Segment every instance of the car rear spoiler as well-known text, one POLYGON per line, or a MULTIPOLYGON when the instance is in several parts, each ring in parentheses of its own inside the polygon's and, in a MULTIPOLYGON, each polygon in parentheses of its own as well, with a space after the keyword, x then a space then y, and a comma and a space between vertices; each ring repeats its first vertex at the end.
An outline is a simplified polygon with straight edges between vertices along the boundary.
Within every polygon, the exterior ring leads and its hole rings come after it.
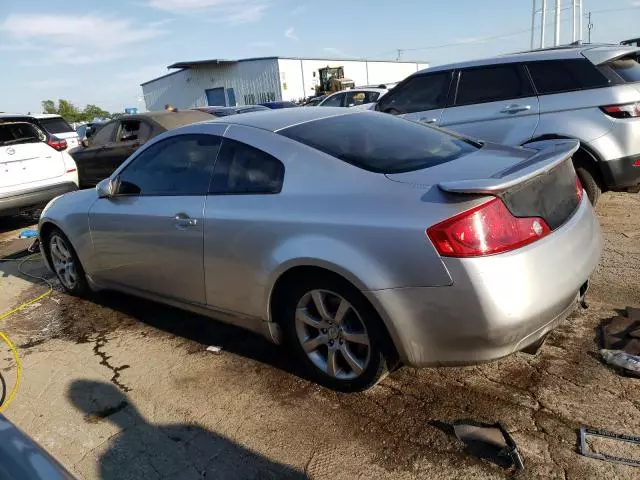
POLYGON ((605 63, 619 59, 628 55, 636 55, 640 54, 640 48, 632 46, 619 45, 615 47, 597 47, 586 50, 582 52, 582 55, 595 65, 601 65, 605 63))
POLYGON ((539 176, 543 175, 570 158, 578 150, 580 143, 576 140, 547 140, 528 144, 526 148, 538 151, 533 156, 488 178, 482 178, 442 182, 437 185, 443 191, 455 193, 498 195, 519 184, 527 182, 539 176))

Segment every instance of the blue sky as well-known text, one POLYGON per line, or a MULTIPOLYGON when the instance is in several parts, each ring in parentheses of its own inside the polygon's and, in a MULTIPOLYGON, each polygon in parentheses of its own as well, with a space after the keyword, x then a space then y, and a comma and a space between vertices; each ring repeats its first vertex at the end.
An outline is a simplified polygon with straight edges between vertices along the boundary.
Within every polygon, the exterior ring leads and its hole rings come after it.
MULTIPOLYGON (((166 73, 166 66, 177 61, 213 58, 238 58, 273 55, 334 58, 347 57, 396 59, 398 49, 404 49, 402 59, 427 61, 434 65, 529 48, 532 1, 528 0, 354 0, 326 3, 310 0, 114 0, 107 2, 72 2, 57 0, 2 0, 0 7, 0 54, 2 61, 0 112, 39 112, 41 99, 65 98, 80 106, 91 102, 111 111, 120 111, 126 106, 142 107, 140 83, 166 73)), ((584 0, 584 12, 593 11, 592 42, 615 42, 640 35, 640 0, 584 0)), ((562 42, 571 41, 569 12, 564 11, 562 42)), ((553 29, 551 13, 548 18, 547 42, 552 42, 553 29)), ((550 9, 554 7, 555 0, 547 0, 550 9)), ((571 0, 562 0, 565 7, 571 0)))

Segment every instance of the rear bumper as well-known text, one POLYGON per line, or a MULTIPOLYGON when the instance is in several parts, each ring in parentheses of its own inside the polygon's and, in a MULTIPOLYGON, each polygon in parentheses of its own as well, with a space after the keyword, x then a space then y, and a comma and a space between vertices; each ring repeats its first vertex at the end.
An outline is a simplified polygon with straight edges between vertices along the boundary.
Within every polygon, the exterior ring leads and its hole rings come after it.
POLYGON ((0 197, 0 215, 10 215, 19 213, 20 210, 25 208, 45 204, 54 198, 58 196, 78 189, 77 185, 71 181, 31 190, 22 191, 18 193, 0 197))
POLYGON ((481 363, 497 359, 518 351, 537 341, 568 316, 577 305, 581 289, 598 263, 603 245, 600 229, 591 206, 585 197, 571 219, 546 238, 512 252, 487 257, 465 259, 443 258, 454 282, 452 286, 390 289, 366 293, 387 325, 403 363, 413 366, 456 365, 481 363))
POLYGON ((608 187, 612 189, 621 189, 640 185, 640 166, 634 166, 634 163, 640 161, 640 154, 620 158, 613 160, 599 162, 604 183, 608 187))

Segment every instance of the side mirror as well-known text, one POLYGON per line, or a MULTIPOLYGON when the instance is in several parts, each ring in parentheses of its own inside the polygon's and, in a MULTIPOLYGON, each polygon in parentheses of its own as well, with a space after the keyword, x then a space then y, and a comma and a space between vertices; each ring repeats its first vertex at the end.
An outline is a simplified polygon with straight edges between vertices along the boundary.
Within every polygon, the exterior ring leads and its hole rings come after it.
POLYGON ((89 142, 87 138, 83 138, 81 142, 82 146, 86 148, 87 147, 89 146, 89 142))
POLYGON ((96 186, 97 193, 99 198, 110 198, 115 195, 115 183, 109 177, 99 182, 96 186))

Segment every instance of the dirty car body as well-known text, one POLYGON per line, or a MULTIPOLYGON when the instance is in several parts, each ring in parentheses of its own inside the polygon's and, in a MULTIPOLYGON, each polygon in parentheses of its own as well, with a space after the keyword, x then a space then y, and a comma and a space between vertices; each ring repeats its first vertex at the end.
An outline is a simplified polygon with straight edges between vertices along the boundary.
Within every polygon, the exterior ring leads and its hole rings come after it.
MULTIPOLYGON (((305 299, 301 285, 324 284, 308 291, 314 301, 331 293, 326 278, 349 300, 369 337, 389 339, 388 355, 396 355, 399 362, 416 367, 453 364, 470 364, 498 359, 534 344, 573 311, 600 256, 603 240, 592 208, 577 181, 570 157, 579 144, 570 140, 541 142, 517 149, 473 141, 434 128, 376 112, 325 108, 281 110, 238 115, 176 129, 151 140, 95 190, 80 191, 58 198, 41 214, 40 227, 48 262, 53 258, 46 241, 57 227, 68 238, 92 288, 115 289, 209 315, 261 333, 276 343, 296 335, 287 335, 288 314, 297 318, 306 312, 303 302, 289 308, 287 291, 297 291, 305 299), (135 171, 163 155, 162 143, 195 140, 201 145, 184 157, 187 164, 207 164, 201 191, 152 194, 135 171)), ((301 320, 318 328, 318 337, 296 327, 305 352, 318 344, 344 343, 333 322, 301 320)), ((348 379, 346 362, 340 367, 309 353, 311 360, 339 379, 348 379)), ((346 348, 342 355, 357 373, 372 359, 370 351, 354 364, 346 348)), ((345 332, 344 341, 369 342, 365 337, 351 337, 345 332)), ((373 350, 377 342, 366 343, 373 350)))

